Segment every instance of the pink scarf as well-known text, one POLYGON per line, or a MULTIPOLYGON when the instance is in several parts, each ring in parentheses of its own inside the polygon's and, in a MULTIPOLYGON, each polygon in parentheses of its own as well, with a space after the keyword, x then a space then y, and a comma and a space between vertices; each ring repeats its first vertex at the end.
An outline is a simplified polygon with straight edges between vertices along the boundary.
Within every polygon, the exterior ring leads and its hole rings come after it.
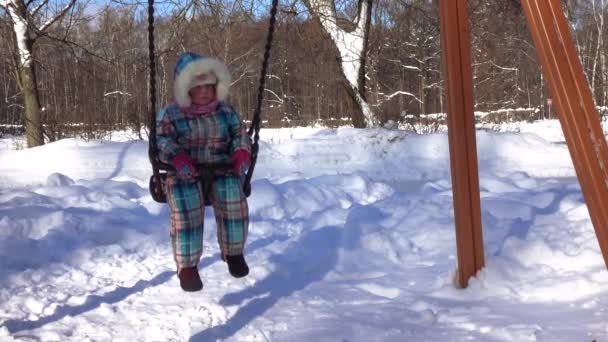
POLYGON ((206 115, 210 113, 215 112, 219 104, 219 100, 214 100, 204 105, 196 104, 192 104, 188 107, 184 109, 184 111, 187 117, 192 118, 193 118, 206 115))

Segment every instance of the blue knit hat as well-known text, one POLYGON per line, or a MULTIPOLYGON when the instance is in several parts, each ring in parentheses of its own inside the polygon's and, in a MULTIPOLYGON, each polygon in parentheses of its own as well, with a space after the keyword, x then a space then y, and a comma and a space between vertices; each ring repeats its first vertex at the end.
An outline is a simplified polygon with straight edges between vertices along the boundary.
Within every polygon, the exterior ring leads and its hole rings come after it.
POLYGON ((177 105, 183 108, 191 106, 191 102, 188 91, 195 86, 205 84, 216 84, 216 95, 218 99, 222 101, 227 99, 229 93, 231 78, 229 71, 226 65, 216 58, 202 56, 192 52, 186 52, 178 57, 175 68, 174 81, 174 94, 177 105))

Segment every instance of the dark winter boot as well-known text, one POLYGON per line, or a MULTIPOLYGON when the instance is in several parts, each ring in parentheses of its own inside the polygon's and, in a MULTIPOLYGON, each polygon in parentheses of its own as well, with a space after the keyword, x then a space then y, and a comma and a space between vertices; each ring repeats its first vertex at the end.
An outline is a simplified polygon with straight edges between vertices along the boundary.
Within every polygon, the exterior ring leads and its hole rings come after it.
POLYGON ((240 278, 246 276, 249 272, 249 268, 244 258, 243 253, 238 255, 230 256, 226 256, 226 260, 228 264, 229 271, 232 276, 236 278, 240 278))
POLYGON ((189 292, 200 291, 203 287, 203 285, 198 272, 197 267, 189 267, 187 268, 182 268, 178 273, 178 277, 180 281, 180 285, 183 290, 189 292))

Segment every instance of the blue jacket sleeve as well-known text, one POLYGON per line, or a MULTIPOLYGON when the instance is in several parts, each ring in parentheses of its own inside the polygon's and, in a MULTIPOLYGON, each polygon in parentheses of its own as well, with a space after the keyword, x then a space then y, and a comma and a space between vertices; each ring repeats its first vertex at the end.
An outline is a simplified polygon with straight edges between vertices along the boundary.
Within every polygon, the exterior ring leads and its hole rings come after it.
POLYGON ((229 110, 228 121, 229 127, 232 138, 230 145, 230 152, 231 156, 235 151, 242 149, 245 150, 251 154, 251 140, 247 132, 245 125, 243 124, 239 114, 230 107, 229 106, 229 110))
POLYGON ((156 137, 159 156, 159 160, 164 163, 170 164, 174 157, 179 153, 184 152, 183 148, 180 147, 177 141, 177 132, 171 117, 171 112, 170 107, 165 107, 157 114, 156 123, 156 127, 157 137, 156 137))

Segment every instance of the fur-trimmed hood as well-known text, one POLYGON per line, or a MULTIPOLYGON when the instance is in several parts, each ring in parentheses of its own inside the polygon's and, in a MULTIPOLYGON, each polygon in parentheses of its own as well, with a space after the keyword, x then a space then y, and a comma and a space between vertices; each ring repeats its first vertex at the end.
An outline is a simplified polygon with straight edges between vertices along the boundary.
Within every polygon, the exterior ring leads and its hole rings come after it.
POLYGON ((216 78, 216 95, 218 100, 223 101, 228 98, 231 81, 231 75, 226 65, 218 59, 210 57, 205 57, 192 52, 188 52, 179 56, 176 63, 174 79, 174 95, 176 103, 180 108, 185 108, 191 106, 191 101, 188 93, 191 88, 197 84, 197 78, 200 79, 201 74, 209 75, 208 79, 216 78))

